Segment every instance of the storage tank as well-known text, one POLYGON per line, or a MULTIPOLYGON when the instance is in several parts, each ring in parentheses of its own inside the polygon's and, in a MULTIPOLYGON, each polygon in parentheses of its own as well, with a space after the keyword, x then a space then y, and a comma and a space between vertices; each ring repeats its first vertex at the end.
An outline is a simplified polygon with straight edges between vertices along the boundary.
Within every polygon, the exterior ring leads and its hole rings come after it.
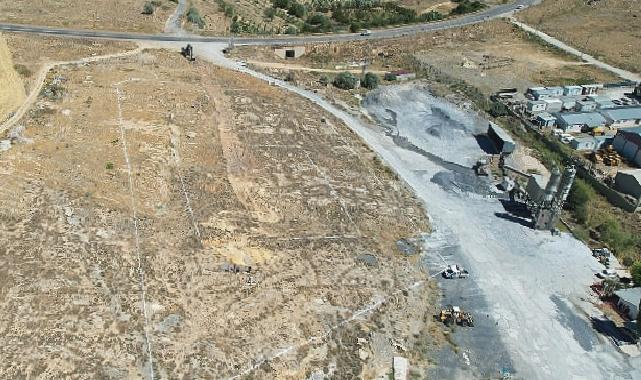
POLYGON ((554 168, 551 173, 551 175, 545 189, 545 201, 552 201, 559 187, 559 183, 561 182, 561 174, 559 168, 554 168))
POLYGON ((562 177, 558 193, 557 194, 557 201, 564 202, 567 198, 571 189, 576 174, 576 170, 574 166, 568 166, 565 170, 562 177))

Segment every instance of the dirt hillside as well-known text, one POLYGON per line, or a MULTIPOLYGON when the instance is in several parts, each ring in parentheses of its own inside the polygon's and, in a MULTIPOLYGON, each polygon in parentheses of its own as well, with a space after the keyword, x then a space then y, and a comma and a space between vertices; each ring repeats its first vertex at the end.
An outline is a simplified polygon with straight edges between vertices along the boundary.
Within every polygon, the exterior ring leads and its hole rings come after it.
POLYGON ((6 119, 11 111, 17 108, 25 98, 24 86, 20 77, 14 68, 12 59, 6 42, 3 35, 0 33, 0 83, 4 84, 0 88, 0 121, 6 119))

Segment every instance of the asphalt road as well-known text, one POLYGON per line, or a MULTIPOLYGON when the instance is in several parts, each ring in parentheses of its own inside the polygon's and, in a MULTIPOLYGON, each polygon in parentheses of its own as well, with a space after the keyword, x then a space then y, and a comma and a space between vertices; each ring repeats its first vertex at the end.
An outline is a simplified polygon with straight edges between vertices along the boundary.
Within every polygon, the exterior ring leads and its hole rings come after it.
MULTIPOLYGON (((395 28, 378 30, 373 30, 369 36, 361 36, 356 33, 333 34, 290 37, 286 36, 272 37, 234 37, 234 45, 279 45, 326 42, 393 38, 417 33, 449 29, 482 22, 492 19, 505 16, 517 11, 519 7, 525 8, 539 2, 541 0, 517 0, 516 2, 489 8, 477 13, 439 22, 407 25, 395 28)), ((97 38, 115 40, 175 41, 182 42, 209 42, 226 43, 230 41, 230 36, 205 37, 189 35, 167 34, 146 34, 125 32, 78 30, 40 26, 0 23, 0 31, 32 33, 47 35, 87 38, 97 38)))

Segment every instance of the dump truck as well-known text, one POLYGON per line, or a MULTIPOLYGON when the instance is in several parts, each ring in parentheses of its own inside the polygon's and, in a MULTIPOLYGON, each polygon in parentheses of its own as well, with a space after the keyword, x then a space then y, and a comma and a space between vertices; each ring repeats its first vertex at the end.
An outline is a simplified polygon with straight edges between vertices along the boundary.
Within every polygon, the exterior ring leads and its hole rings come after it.
POLYGON ((474 327, 474 321, 471 313, 465 312, 461 310, 458 306, 447 305, 444 309, 441 310, 439 316, 439 320, 447 326, 454 324, 461 325, 459 326, 474 327))
POLYGON ((449 265, 444 271, 443 269, 442 276, 445 278, 450 279, 461 278, 465 278, 469 277, 469 272, 457 264, 452 264, 454 265, 449 265))

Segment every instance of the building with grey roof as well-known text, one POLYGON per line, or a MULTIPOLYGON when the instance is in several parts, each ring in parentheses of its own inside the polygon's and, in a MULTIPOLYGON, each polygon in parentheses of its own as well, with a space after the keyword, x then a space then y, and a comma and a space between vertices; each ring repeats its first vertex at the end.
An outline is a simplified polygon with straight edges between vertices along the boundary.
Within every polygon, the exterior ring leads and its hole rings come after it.
POLYGON ((606 119, 600 114, 596 112, 573 112, 571 113, 559 113, 555 114, 557 121, 557 125, 566 132, 572 133, 576 133, 580 132, 584 129, 592 129, 598 127, 606 126, 606 119))
POLYGON ((623 289, 613 292, 619 298, 618 306, 622 311, 626 312, 631 320, 635 320, 639 312, 639 305, 641 301, 641 287, 636 287, 632 288, 623 289))
POLYGON ((576 138, 570 142, 570 146, 574 149, 580 151, 591 151, 598 150, 603 148, 607 145, 611 144, 613 140, 613 136, 592 136, 588 135, 586 136, 580 136, 576 138))
POLYGON ((617 108, 606 110, 601 111, 608 121, 608 125, 612 128, 624 128, 637 126, 641 126, 641 106, 636 106, 634 107, 617 108))

